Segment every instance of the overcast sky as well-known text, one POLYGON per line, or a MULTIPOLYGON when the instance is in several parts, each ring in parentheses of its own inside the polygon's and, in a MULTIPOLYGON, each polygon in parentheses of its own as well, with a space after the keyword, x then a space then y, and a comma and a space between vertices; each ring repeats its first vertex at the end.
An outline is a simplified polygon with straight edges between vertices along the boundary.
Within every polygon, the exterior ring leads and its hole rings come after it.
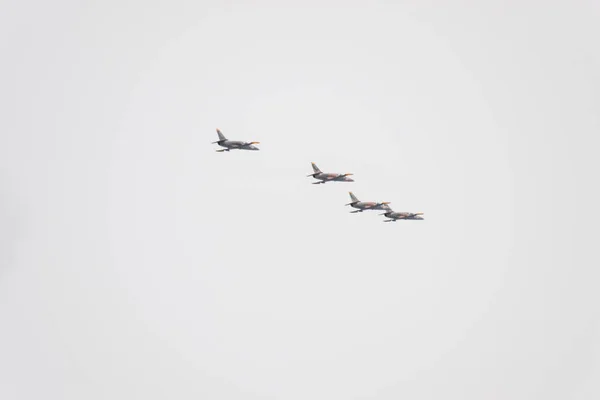
POLYGON ((7 1, 1 7, 0 122, 0 399, 143 399, 239 399, 588 400, 600 397, 600 360, 598 242, 600 95, 600 4, 596 1, 245 1, 7 1), (390 201, 393 210, 423 212, 426 220, 385 223, 377 211, 349 215, 349 189, 365 201, 390 201), (259 152, 215 153, 216 127, 233 140, 261 141, 259 152), (310 161, 326 172, 352 172, 356 182, 312 185, 310 161))

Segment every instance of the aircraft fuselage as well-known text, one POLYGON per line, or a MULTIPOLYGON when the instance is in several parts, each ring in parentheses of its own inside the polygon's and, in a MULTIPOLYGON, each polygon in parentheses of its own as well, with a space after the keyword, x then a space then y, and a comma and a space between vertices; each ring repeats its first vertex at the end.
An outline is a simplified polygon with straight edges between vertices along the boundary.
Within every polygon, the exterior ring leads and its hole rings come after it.
POLYGON ((362 210, 389 210, 389 206, 385 204, 373 202, 365 202, 360 201, 356 202, 350 203, 350 206, 357 209, 362 210))
POLYGON ((330 173, 317 173, 319 174, 314 174, 313 177, 318 180, 325 182, 331 181, 348 182, 354 182, 353 178, 349 178, 346 174, 330 173))
POLYGON ((217 144, 229 150, 239 149, 240 150, 259 150, 258 148, 253 145, 253 143, 246 142, 242 141, 222 140, 218 142, 217 143, 217 144))
POLYGON ((386 212, 384 215, 392 220, 423 220, 424 218, 420 217, 421 213, 398 212, 386 212))

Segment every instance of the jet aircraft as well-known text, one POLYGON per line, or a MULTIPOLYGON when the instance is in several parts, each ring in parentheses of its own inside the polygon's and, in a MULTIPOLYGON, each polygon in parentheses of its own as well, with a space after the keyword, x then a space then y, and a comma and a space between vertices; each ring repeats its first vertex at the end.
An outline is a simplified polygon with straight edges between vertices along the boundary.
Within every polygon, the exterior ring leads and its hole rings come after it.
POLYGON ((384 222, 395 222, 398 220, 421 220, 425 219, 420 216, 424 214, 424 213, 397 212, 396 212, 391 209, 385 213, 379 215, 384 215, 389 218, 388 220, 384 220, 384 222))
POLYGON ((312 166, 314 173, 306 176, 308 177, 312 177, 320 181, 318 182, 313 182, 313 184, 323 184, 331 181, 346 182, 354 182, 354 180, 347 177, 353 175, 352 173, 338 174, 340 173, 324 173, 318 168, 313 161, 312 166))
POLYGON ((388 206, 389 202, 379 202, 381 203, 373 202, 366 202, 360 201, 352 192, 348 192, 352 201, 345 206, 350 206, 357 209, 357 210, 349 212, 352 213, 362 212, 365 210, 390 210, 390 207, 388 206))
POLYGON ((216 129, 219 139, 217 142, 212 142, 212 144, 217 144, 222 147, 225 147, 225 149, 215 150, 218 152, 223 152, 237 149, 242 150, 260 150, 253 144, 259 144, 259 142, 252 142, 236 141, 228 140, 219 129, 216 129))

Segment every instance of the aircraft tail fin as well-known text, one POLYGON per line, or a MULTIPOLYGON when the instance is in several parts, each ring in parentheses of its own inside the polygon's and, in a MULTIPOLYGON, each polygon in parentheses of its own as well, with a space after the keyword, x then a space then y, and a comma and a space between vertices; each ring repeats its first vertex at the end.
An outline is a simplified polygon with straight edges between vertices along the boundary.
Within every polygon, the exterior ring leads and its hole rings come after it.
POLYGON ((223 133, 218 129, 216 130, 219 137, 219 140, 222 141, 227 140, 223 133))
POLYGON ((316 174, 321 173, 321 171, 314 162, 311 163, 314 173, 316 174))
POLYGON ((350 197, 353 203, 354 202, 359 202, 359 199, 351 192, 349 192, 350 197))

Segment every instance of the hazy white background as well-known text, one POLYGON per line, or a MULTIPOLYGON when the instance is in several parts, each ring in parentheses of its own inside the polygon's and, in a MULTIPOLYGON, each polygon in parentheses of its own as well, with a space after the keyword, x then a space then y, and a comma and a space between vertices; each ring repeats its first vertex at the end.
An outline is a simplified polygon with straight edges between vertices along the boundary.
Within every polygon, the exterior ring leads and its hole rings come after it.
POLYGON ((0 233, 0 398, 5 399, 560 399, 600 399, 598 192, 600 106, 599 3, 595 1, 289 1, 96 1, 8 1, 1 6, 0 233), (395 211, 425 211, 425 220, 385 224, 377 213, 349 214, 347 190, 364 200, 391 201, 395 211), (260 152, 215 153, 216 126, 232 139, 261 141, 260 152), (311 160, 327 172, 355 172, 355 184, 310 185, 311 160))

